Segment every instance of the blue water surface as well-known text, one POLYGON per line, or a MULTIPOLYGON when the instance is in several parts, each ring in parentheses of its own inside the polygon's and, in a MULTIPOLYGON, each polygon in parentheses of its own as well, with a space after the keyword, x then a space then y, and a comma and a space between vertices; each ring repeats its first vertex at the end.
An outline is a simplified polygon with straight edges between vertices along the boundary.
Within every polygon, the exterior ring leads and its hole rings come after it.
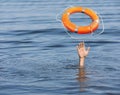
MULTIPOLYGON (((0 95, 120 95, 120 10, 120 0, 0 0, 0 95), (79 60, 76 49, 76 45, 85 39, 72 39, 65 31, 66 31, 60 22, 56 20, 56 16, 62 12, 66 8, 72 6, 79 6, 88 7, 98 12, 102 16, 104 23, 105 28, 104 32, 100 35, 96 36, 86 36, 85 40, 86 46, 92 47, 88 56, 85 61, 85 69, 79 69, 78 62, 79 60)), ((76 16, 72 17, 73 21, 77 23, 82 22, 86 24, 88 20, 82 16, 80 20, 79 15, 76 16)), ((102 31, 101 25, 97 31, 102 31)), ((76 36, 79 37, 79 35, 76 36)))

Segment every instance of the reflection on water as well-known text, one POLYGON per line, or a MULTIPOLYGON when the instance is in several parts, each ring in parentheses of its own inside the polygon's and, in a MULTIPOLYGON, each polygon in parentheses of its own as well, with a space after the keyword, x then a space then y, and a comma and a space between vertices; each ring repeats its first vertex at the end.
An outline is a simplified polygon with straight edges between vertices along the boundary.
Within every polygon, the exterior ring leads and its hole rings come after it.
POLYGON ((85 89, 87 86, 86 82, 87 80, 85 68, 80 68, 78 69, 77 80, 79 81, 80 85, 80 89, 81 93, 83 91, 85 91, 85 89))

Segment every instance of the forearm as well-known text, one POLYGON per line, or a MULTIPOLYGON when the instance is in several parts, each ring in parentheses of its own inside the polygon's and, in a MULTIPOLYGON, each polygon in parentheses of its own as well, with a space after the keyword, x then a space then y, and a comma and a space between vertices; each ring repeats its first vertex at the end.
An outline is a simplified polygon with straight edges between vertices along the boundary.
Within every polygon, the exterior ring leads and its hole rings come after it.
POLYGON ((80 68, 83 68, 84 66, 85 57, 81 57, 83 58, 79 58, 79 62, 80 68))

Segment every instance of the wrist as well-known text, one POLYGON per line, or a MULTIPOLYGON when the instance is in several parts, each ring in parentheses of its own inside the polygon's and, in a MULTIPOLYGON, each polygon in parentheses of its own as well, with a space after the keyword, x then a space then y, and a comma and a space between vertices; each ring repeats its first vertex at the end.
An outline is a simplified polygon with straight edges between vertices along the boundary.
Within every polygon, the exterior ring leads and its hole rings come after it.
POLYGON ((80 57, 79 60, 80 69, 81 68, 85 67, 84 66, 85 57, 80 57))
POLYGON ((80 59, 85 59, 85 57, 80 57, 80 59))
POLYGON ((85 57, 80 57, 80 61, 84 61, 85 59, 85 57))

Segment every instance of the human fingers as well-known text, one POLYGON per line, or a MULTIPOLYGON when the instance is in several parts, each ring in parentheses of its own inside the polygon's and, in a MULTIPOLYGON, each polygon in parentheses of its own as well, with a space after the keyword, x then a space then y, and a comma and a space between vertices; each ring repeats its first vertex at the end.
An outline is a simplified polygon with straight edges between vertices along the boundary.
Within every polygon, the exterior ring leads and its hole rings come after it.
POLYGON ((79 43, 78 46, 79 50, 81 47, 81 43, 79 43))
POLYGON ((76 47, 79 52, 79 46, 76 46, 76 47))
POLYGON ((80 49, 81 48, 83 47, 83 43, 82 41, 79 45, 80 49))
POLYGON ((87 49, 88 53, 90 51, 90 47, 88 47, 87 49))
POLYGON ((82 47, 85 47, 85 45, 83 41, 82 43, 82 47))

